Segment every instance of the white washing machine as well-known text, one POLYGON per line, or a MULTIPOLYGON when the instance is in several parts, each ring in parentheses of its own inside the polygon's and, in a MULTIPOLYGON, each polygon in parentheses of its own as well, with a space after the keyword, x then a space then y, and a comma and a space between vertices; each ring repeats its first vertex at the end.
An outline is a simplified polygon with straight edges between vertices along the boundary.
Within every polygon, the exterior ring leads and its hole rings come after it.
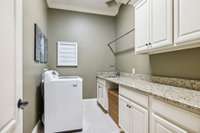
POLYGON ((70 132, 75 131, 81 131, 83 126, 83 109, 82 88, 82 78, 81 78, 77 76, 59 76, 58 72, 54 71, 47 71, 46 73, 45 71, 44 88, 44 127, 45 133, 65 132, 68 131, 70 132))

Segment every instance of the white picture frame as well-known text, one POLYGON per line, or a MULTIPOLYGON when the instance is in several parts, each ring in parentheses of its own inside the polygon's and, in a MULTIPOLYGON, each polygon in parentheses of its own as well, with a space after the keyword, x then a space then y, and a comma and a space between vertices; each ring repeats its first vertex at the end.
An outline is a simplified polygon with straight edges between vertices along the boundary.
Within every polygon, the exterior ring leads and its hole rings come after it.
POLYGON ((78 46, 77 42, 70 42, 62 41, 58 41, 57 44, 57 67, 77 67, 78 65, 78 46))

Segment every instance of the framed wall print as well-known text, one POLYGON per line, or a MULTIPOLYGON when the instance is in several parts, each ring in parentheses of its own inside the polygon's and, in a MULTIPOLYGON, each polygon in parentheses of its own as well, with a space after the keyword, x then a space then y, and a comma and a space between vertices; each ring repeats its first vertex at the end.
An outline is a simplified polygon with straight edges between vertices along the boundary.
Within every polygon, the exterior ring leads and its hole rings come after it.
POLYGON ((60 67, 77 67, 78 65, 78 47, 77 42, 72 42, 58 41, 57 44, 57 66, 60 67))
POLYGON ((42 32, 36 23, 35 25, 34 23, 34 32, 35 36, 34 41, 35 39, 34 43, 35 41, 34 48, 34 58, 35 62, 40 63, 47 63, 48 61, 47 62, 48 58, 48 42, 47 38, 43 32, 42 34, 42 32))
POLYGON ((34 40, 34 58, 35 62, 41 63, 40 62, 40 58, 41 52, 40 54, 41 48, 41 44, 43 36, 43 34, 37 24, 34 24, 34 35, 35 33, 34 40))

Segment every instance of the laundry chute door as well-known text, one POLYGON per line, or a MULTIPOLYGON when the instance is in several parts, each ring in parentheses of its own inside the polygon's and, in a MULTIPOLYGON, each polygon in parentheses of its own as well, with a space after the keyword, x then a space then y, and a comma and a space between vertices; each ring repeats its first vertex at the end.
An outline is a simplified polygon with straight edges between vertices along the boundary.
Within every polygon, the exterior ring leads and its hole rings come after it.
POLYGON ((0 32, 0 87, 0 133, 22 133, 22 112, 17 106, 17 102, 19 97, 22 93, 21 94, 22 88, 22 18, 22 1, 20 0, 0 0, 0 27, 1 25, 0 32))

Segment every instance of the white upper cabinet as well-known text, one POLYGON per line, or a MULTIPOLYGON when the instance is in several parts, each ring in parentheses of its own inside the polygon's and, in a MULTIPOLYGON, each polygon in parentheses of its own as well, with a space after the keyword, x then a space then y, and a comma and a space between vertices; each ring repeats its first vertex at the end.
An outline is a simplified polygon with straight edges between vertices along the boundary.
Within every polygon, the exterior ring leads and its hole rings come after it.
POLYGON ((150 0, 150 37, 151 35, 150 41, 151 45, 149 46, 152 48, 157 48, 165 46, 172 45, 173 43, 172 36, 172 15, 173 17, 172 10, 172 4, 173 6, 172 0, 150 0))
POLYGON ((148 49, 148 46, 147 46, 149 42, 150 37, 149 30, 149 0, 141 0, 135 4, 135 48, 136 52, 143 51, 148 49))
POLYGON ((172 10, 172 4, 173 6, 172 0, 139 0, 135 5, 135 47, 136 53, 148 52, 148 51, 153 49, 155 48, 159 48, 165 46, 171 45, 173 44, 172 37, 172 10))
POLYGON ((174 7, 174 21, 175 21, 174 29, 175 35, 174 33, 175 43, 184 43, 197 42, 200 38, 200 0, 175 0, 174 7))
POLYGON ((173 51, 197 47, 200 47, 200 32, 200 10, 199 6, 200 4, 200 0, 138 0, 135 5, 135 52, 138 53, 151 53, 149 54, 157 53, 173 51), (179 45, 183 43, 185 45, 179 45))

